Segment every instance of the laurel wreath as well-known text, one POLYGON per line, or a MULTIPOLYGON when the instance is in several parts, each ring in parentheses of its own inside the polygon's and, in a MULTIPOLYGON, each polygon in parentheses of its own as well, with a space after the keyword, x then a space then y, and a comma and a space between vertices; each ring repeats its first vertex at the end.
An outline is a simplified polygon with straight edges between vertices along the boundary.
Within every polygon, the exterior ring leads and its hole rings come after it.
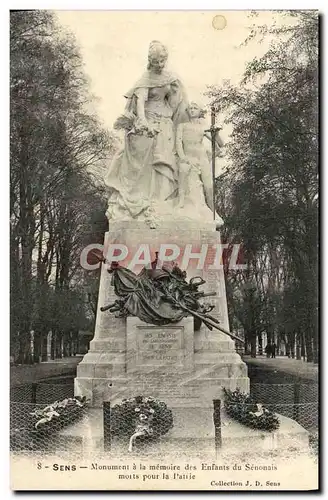
POLYGON ((224 388, 224 407, 226 412, 230 417, 251 428, 272 431, 279 429, 280 423, 276 414, 266 408, 261 404, 254 401, 248 394, 242 393, 239 389, 232 391, 224 388))
POLYGON ((111 408, 111 435, 129 439, 134 432, 138 421, 138 415, 142 412, 144 412, 152 415, 151 427, 152 431, 152 435, 147 438, 152 439, 157 438, 167 433, 173 426, 173 417, 171 409, 163 402, 151 397, 138 396, 130 399, 124 399, 121 403, 117 404, 111 408))

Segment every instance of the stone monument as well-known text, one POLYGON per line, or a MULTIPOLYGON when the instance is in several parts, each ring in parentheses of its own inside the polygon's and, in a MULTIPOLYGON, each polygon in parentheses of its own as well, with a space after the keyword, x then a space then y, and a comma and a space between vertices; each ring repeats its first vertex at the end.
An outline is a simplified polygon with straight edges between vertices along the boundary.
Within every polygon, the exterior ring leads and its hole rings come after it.
MULTIPOLYGON (((223 222, 218 215, 213 216, 213 187, 211 183, 211 168, 202 142, 205 135, 201 109, 193 103, 188 105, 185 90, 179 78, 164 69, 167 58, 167 50, 160 42, 155 41, 150 44, 147 71, 126 95, 127 103, 124 114, 118 118, 115 127, 125 129, 124 147, 115 157, 106 176, 109 198, 107 214, 110 228, 105 237, 104 252, 112 245, 118 244, 129 250, 125 262, 137 255, 144 258, 145 266, 160 249, 162 261, 176 259, 189 278, 200 276, 205 280, 204 291, 216 294, 208 299, 214 307, 211 314, 223 329, 229 330, 224 273, 218 262, 220 235, 217 227, 223 222)), ((222 398, 222 387, 249 392, 247 368, 235 350, 235 342, 226 334, 199 324, 190 315, 169 324, 148 324, 135 316, 119 317, 109 311, 101 311, 101 307, 115 301, 116 297, 107 263, 102 263, 95 334, 88 352, 78 366, 75 387, 76 394, 87 396, 95 408, 108 399, 113 405, 123 399, 140 395, 155 397, 165 401, 182 419, 192 412, 206 411, 208 418, 212 420, 213 399, 222 398)))
MULTIPOLYGON (((77 368, 76 391, 90 398, 94 406, 101 406, 104 400, 109 400, 114 403, 124 398, 142 394, 164 399, 170 405, 195 406, 212 405, 212 400, 221 396, 223 387, 234 389, 238 387, 247 392, 249 388, 246 366, 235 350, 235 342, 227 335, 216 330, 210 331, 204 324, 196 331, 193 316, 184 318, 178 322, 163 326, 146 324, 137 317, 118 318, 108 311, 102 312, 100 308, 116 299, 107 265, 102 266, 95 335, 90 344, 90 349, 77 368)), ((220 235, 213 224, 203 224, 201 229, 197 223, 185 222, 181 223, 163 222, 160 228, 150 230, 144 222, 138 222, 119 224, 116 231, 107 232, 106 238, 124 243, 133 253, 138 250, 140 240, 154 252, 164 243, 178 246, 184 250, 183 258, 198 256, 190 259, 187 269, 187 277, 200 276, 206 281, 204 291, 208 293, 214 292, 217 294, 209 299, 215 307, 211 314, 218 319, 225 330, 229 329, 223 269, 209 269, 210 265, 201 270, 196 268, 201 259, 220 243, 220 235), (190 251, 199 247, 203 244, 203 253, 190 251)))

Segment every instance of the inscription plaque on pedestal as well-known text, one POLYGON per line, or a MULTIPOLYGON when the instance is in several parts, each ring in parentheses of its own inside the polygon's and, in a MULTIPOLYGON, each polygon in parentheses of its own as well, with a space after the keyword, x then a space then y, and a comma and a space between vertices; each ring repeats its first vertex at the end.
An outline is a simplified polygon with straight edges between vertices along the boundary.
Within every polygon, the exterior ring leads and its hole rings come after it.
POLYGON ((127 318, 127 371, 150 371, 153 366, 162 370, 187 371, 193 369, 193 318, 186 318, 178 323, 164 326, 157 326, 149 325, 141 321, 137 318, 127 318))
POLYGON ((163 327, 145 326, 141 326, 137 327, 137 366, 145 364, 168 364, 176 363, 183 367, 183 357, 184 353, 183 346, 183 328, 169 326, 165 330, 163 327))

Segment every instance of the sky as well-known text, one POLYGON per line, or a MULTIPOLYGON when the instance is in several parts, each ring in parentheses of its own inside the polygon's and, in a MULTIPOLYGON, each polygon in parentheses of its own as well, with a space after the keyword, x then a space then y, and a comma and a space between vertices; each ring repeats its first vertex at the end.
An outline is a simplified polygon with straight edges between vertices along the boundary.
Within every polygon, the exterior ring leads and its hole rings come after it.
MULTIPOLYGON (((247 47, 237 48, 249 33, 249 27, 255 20, 248 18, 248 11, 73 11, 55 11, 61 25, 75 35, 77 42, 80 47, 85 66, 85 71, 90 80, 91 91, 98 97, 96 107, 100 118, 106 126, 111 129, 116 118, 122 113, 125 104, 124 93, 129 90, 146 69, 149 43, 154 39, 159 40, 167 46, 169 54, 167 68, 177 73, 187 89, 189 99, 205 105, 207 101, 203 94, 208 84, 221 84, 223 80, 229 80, 233 83, 238 83, 243 73, 245 63, 257 55, 261 55, 267 50, 270 39, 261 44, 254 42, 247 47), (215 29, 212 24, 215 15, 224 15, 227 25, 222 29, 215 29)), ((273 17, 272 11, 262 11, 256 21, 262 21, 271 24, 273 17)), ((225 141, 230 134, 229 126, 225 126, 221 133, 222 137, 225 141)), ((218 116, 218 124, 223 124, 218 116)))

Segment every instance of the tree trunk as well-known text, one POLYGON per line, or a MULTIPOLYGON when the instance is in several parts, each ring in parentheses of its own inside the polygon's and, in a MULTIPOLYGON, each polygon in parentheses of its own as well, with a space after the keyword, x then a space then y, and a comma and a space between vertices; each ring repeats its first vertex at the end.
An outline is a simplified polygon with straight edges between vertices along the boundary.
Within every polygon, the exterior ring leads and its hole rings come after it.
POLYGON ((317 339, 317 335, 314 335, 313 340, 313 362, 316 364, 318 364, 319 360, 319 352, 317 339))
POLYGON ((305 338, 303 331, 301 334, 301 355, 303 359, 303 361, 306 361, 306 355, 305 338))
POLYGON ((53 330, 52 329, 51 346, 51 359, 54 360, 56 359, 56 345, 57 341, 56 336, 57 338, 57 333, 53 330))
POLYGON ((318 365, 319 357, 319 353, 318 330, 318 326, 317 307, 315 302, 314 304, 312 313, 313 323, 313 362, 318 365))
POLYGON ((41 347, 42 337, 41 332, 37 331, 34 331, 34 337, 33 344, 34 348, 33 359, 34 363, 38 363, 40 362, 41 352, 41 347))
POLYGON ((66 331, 63 335, 62 341, 63 349, 63 357, 68 357, 69 355, 69 337, 67 332, 66 331))
POLYGON ((56 339, 57 337, 56 350, 56 357, 60 359, 61 358, 63 358, 63 354, 62 343, 63 333, 61 332, 57 332, 56 339))
POLYGON ((313 362, 313 355, 312 340, 310 336, 308 335, 306 335, 306 346, 307 362, 313 362))
POLYGON ((69 332, 69 339, 68 352, 68 356, 70 357, 72 356, 73 348, 73 340, 72 336, 73 336, 72 332, 69 332))
POLYGON ((18 363, 23 364, 33 364, 33 362, 31 350, 31 344, 30 331, 26 332, 24 332, 20 334, 19 341, 19 348, 18 363))
POLYGON ((295 359, 295 346, 294 342, 291 346, 290 354, 292 359, 295 359))
POLYGON ((249 355, 250 354, 250 350, 249 348, 250 344, 250 340, 248 335, 247 332, 244 332, 244 337, 245 341, 244 350, 245 355, 249 355))
POLYGON ((259 355, 263 355, 263 340, 262 335, 261 333, 258 337, 259 354, 259 355))
POLYGON ((293 332, 288 334, 289 348, 290 357, 293 359, 295 359, 295 333, 293 332))
POLYGON ((80 350, 80 337, 79 332, 77 329, 76 338, 76 345, 75 349, 77 355, 78 354, 80 350))
POLYGON ((301 360, 301 346, 299 342, 297 342, 296 351, 296 358, 297 360, 301 360))
POLYGON ((17 224, 13 227, 11 227, 10 236, 10 353, 14 358, 14 362, 18 362, 20 353, 20 342, 21 310, 21 304, 22 300, 21 296, 20 275, 19 246, 19 241, 17 231, 17 224))
POLYGON ((43 362, 48 360, 47 349, 48 345, 47 344, 47 331, 45 335, 43 335, 41 343, 41 361, 43 362))
POLYGON ((20 132, 21 151, 20 152, 19 205, 19 228, 21 251, 21 281, 20 285, 22 301, 21 299, 20 344, 20 351, 19 358, 24 363, 25 361, 31 363, 30 341, 31 319, 32 309, 33 305, 31 301, 32 265, 32 253, 34 245, 34 219, 33 206, 31 200, 31 186, 28 174, 28 163, 29 159, 28 150, 28 132, 25 124, 22 125, 20 132))
POLYGON ((256 358, 257 350, 256 351, 257 344, 256 342, 257 338, 256 334, 253 334, 251 338, 251 356, 252 358, 256 358))

